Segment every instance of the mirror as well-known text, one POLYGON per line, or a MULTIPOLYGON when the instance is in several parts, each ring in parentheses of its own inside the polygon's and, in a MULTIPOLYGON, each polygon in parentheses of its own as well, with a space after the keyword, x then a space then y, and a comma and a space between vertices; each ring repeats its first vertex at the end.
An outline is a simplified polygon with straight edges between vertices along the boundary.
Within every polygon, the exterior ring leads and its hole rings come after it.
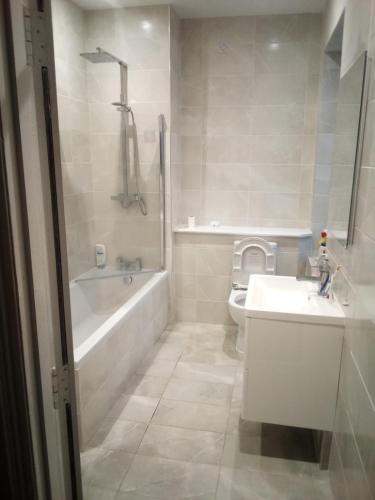
POLYGON ((340 79, 338 88, 334 137, 334 146, 332 159, 329 196, 329 204, 327 230, 345 247, 352 243, 357 188, 361 159, 364 113, 364 97, 366 66, 367 56, 365 51, 359 57, 340 79))

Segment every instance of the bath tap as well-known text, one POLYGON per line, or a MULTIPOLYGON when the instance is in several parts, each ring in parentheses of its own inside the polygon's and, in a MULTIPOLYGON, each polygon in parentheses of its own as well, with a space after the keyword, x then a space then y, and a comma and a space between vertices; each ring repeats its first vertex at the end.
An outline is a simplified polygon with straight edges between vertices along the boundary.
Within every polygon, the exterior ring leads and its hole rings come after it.
POLYGON ((138 257, 133 260, 128 260, 123 257, 124 256, 118 256, 116 260, 119 266, 120 270, 133 271, 141 271, 142 269, 142 261, 141 257, 138 257))

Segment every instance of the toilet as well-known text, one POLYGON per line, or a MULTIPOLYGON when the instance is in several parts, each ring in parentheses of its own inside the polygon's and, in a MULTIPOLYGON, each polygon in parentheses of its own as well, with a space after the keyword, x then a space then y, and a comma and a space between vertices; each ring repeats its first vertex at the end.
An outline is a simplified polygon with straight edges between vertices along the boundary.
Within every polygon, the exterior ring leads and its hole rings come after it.
POLYGON ((243 240, 234 242, 233 253, 232 282, 232 287, 228 302, 230 314, 233 320, 238 326, 238 330, 236 348, 239 353, 244 353, 244 337, 245 317, 244 310, 249 278, 251 274, 275 274, 276 270, 276 257, 277 243, 267 241, 258 237, 250 237, 243 240))

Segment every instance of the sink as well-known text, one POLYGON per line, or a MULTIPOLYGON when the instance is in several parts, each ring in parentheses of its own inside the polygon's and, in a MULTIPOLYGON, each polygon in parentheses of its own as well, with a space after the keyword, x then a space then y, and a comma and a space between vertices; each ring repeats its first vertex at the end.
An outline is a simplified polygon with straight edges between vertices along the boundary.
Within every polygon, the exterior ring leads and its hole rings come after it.
POLYGON ((247 296, 245 306, 245 313, 247 317, 276 319, 292 321, 315 323, 321 323, 335 325, 342 325, 344 322, 344 314, 340 306, 336 300, 332 302, 326 298, 317 295, 318 283, 309 281, 298 281, 295 277, 268 275, 252 275, 250 278, 247 296))
POLYGON ((298 281, 293 277, 269 275, 251 275, 245 306, 245 332, 244 377, 242 405, 242 418, 252 421, 314 429, 332 431, 338 390, 344 327, 344 314, 339 304, 317 295, 317 283, 305 281, 298 281))

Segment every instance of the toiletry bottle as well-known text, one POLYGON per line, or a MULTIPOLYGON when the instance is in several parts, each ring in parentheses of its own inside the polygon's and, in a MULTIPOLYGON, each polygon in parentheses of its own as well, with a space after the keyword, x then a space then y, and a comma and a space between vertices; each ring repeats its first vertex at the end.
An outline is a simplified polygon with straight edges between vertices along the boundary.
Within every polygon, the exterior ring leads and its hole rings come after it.
POLYGON ((327 233, 326 231, 322 231, 321 233, 321 237, 319 241, 318 255, 320 256, 326 253, 327 239, 327 233))

